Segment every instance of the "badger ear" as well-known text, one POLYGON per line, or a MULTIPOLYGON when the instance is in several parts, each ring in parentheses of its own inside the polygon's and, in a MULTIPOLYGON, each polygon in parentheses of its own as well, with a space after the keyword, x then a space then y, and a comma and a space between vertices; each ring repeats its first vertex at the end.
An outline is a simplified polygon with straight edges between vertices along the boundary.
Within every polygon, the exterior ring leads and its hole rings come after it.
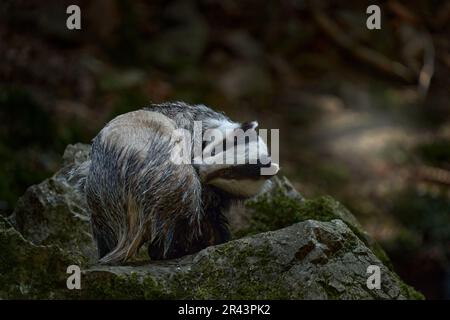
POLYGON ((245 131, 247 130, 256 129, 258 126, 258 122, 256 121, 252 121, 248 122, 245 122, 241 124, 241 129, 245 131))

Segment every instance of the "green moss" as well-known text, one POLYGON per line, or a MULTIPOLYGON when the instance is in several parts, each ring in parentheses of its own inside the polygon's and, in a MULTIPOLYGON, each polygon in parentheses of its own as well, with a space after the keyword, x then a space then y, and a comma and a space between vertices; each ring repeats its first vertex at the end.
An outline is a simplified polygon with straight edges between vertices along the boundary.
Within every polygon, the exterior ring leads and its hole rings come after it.
POLYGON ((301 202, 296 199, 285 196, 282 192, 278 190, 271 196, 266 195, 254 200, 248 202, 247 207, 251 209, 253 213, 250 219, 250 227, 242 233, 251 234, 275 230, 288 226, 294 223, 311 219, 321 221, 328 221, 339 218, 351 226, 357 223, 356 221, 344 206, 329 196, 320 197, 316 199, 308 200, 301 202))
POLYGON ((299 221, 303 221, 308 219, 312 219, 322 221, 329 221, 335 219, 340 219, 349 224, 353 224, 353 222, 350 222, 349 213, 341 204, 332 198, 328 196, 324 196, 316 199, 306 200, 301 207, 296 216, 299 221))
POLYGON ((232 242, 217 247, 206 259, 201 259, 188 270, 181 270, 175 274, 156 280, 149 276, 142 276, 137 273, 133 273, 129 276, 119 275, 106 271, 89 271, 84 278, 86 283, 80 298, 94 299, 100 297, 107 299, 253 299, 257 297, 264 298, 280 298, 280 293, 284 290, 264 281, 259 275, 267 274, 267 268, 273 268, 271 262, 273 258, 270 253, 270 247, 256 248, 251 246, 236 248, 236 244, 232 242), (252 256, 258 261, 258 267, 250 268, 252 256), (253 274, 257 268, 257 275, 253 274), (221 265, 221 261, 227 262, 221 265), (231 283, 229 279, 234 279, 231 283))
POLYGON ((68 255, 62 250, 56 246, 37 246, 27 241, 4 219, 0 217, 0 262, 0 298, 7 299, 38 299, 61 298, 61 290, 66 288, 65 282, 67 277, 66 270, 68 266, 73 264, 80 265, 80 261, 78 257, 68 255))
POLYGON ((87 276, 88 285, 83 287, 83 297, 88 298, 98 298, 100 297, 106 299, 140 299, 143 295, 142 288, 140 287, 135 274, 131 274, 129 277, 118 275, 103 274, 99 273, 94 273, 94 277, 87 276))
POLYGON ((402 292, 408 300, 425 300, 425 298, 423 294, 417 291, 412 287, 406 284, 399 278, 398 279, 398 283, 402 292))
POLYGON ((334 287, 330 285, 329 284, 329 280, 321 280, 317 281, 321 284, 321 287, 325 292, 328 300, 339 300, 341 295, 341 293, 334 287))
POLYGON ((96 299, 102 298, 103 299, 121 300, 128 299, 132 300, 135 299, 139 300, 146 299, 156 300, 161 299, 172 299, 175 297, 168 293, 164 286, 151 277, 149 276, 142 276, 137 272, 133 272, 129 275, 119 275, 107 270, 88 271, 83 278, 84 283, 81 292, 74 292, 71 298, 96 299))
POLYGON ((258 198, 247 203, 247 207, 252 210, 249 227, 239 232, 236 236, 250 235, 275 230, 286 227, 295 223, 307 220, 330 221, 335 219, 339 219, 346 223, 349 228, 357 235, 388 268, 392 269, 392 264, 381 246, 368 236, 363 230, 353 215, 340 203, 331 197, 327 196, 323 196, 315 199, 300 201, 297 199, 288 197, 283 193, 281 189, 277 189, 270 195, 265 195, 258 198))
POLYGON ((300 210, 301 205, 298 200, 286 197, 282 191, 277 189, 271 196, 265 195, 253 200, 247 202, 245 205, 255 213, 251 215, 250 220, 249 227, 242 231, 236 236, 250 235, 268 231, 276 230, 290 225, 296 222, 300 221, 297 215, 300 210))
POLYGON ((377 242, 373 241, 369 244, 369 247, 374 254, 378 257, 383 264, 391 270, 394 270, 393 265, 390 259, 385 251, 377 242))
POLYGON ((170 281, 171 285, 171 290, 178 299, 277 299, 286 298, 286 290, 278 286, 279 281, 277 281, 280 273, 273 261, 274 259, 269 246, 255 247, 251 245, 237 247, 237 242, 232 242, 218 246, 208 256, 208 258, 201 259, 187 272, 182 272, 178 274, 170 281), (267 275, 274 275, 274 281, 267 281, 267 275), (253 261, 257 261, 259 265, 255 266, 253 261))

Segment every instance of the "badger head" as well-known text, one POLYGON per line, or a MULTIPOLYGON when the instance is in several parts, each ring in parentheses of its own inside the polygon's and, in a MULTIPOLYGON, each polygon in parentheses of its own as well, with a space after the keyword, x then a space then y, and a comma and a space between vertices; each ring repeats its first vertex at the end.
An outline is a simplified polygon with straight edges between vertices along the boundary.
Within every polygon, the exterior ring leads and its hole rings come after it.
POLYGON ((203 133, 202 142, 201 159, 197 156, 194 160, 194 167, 196 168, 203 183, 220 189, 237 198, 249 198, 261 192, 269 178, 277 173, 279 169, 278 164, 272 162, 266 143, 258 134, 256 130, 258 123, 255 121, 239 124, 225 119, 213 119, 205 121, 202 132, 203 133))

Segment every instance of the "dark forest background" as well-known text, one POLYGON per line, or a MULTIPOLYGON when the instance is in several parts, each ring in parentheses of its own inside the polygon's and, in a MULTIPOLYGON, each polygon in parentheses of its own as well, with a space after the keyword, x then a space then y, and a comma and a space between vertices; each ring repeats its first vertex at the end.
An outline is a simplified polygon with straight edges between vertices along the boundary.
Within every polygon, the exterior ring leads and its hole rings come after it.
POLYGON ((305 197, 330 194, 349 208, 360 220, 368 232, 380 242, 391 258, 397 273, 430 298, 450 298, 450 1, 305 1, 301 0, 259 1, 254 0, 136 1, 115 0, 71 1, 2 0, 0 6, 0 214, 7 215, 11 213, 18 198, 27 188, 49 176, 58 168, 66 144, 78 142, 88 143, 105 123, 115 115, 145 106, 152 102, 182 100, 192 103, 203 103, 224 111, 234 120, 258 120, 261 128, 280 128, 281 173, 289 178, 305 197), (82 31, 69 31, 66 27, 66 7, 71 4, 79 4, 82 15, 82 31), (382 9, 382 30, 366 29, 366 6, 377 3, 382 9))

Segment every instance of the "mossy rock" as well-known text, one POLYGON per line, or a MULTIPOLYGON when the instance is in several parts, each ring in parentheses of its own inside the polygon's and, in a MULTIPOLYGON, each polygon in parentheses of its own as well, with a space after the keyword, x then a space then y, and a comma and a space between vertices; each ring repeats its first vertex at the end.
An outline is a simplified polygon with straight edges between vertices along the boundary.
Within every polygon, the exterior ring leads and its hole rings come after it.
POLYGON ((63 249, 83 257, 85 263, 97 261, 97 249, 93 240, 86 202, 77 189, 77 182, 70 178, 72 169, 79 165, 89 157, 90 145, 77 144, 68 146, 63 156, 63 167, 51 177, 36 185, 29 187, 24 195, 20 198, 12 215, 9 219, 13 226, 29 241, 37 245, 57 245, 63 249))
POLYGON ((7 220, 0 217, 0 299, 21 298, 110 299, 422 299, 422 295, 407 285, 390 269, 384 253, 362 229, 352 214, 330 196, 306 201, 285 178, 272 180, 272 189, 246 203, 243 213, 247 221, 244 229, 234 230, 236 239, 221 245, 209 247, 197 253, 176 260, 156 261, 136 261, 124 266, 97 266, 93 260, 95 248, 90 232, 89 217, 86 206, 74 182, 69 179, 70 171, 89 157, 89 145, 76 145, 68 147, 64 156, 63 168, 51 178, 36 186, 31 187, 20 201, 14 216, 7 220), (66 288, 67 268, 71 263, 82 267, 80 290, 70 290, 66 288), (381 288, 371 290, 366 287, 368 265, 378 265, 381 271, 381 288))
POLYGON ((385 265, 392 269, 392 265, 387 255, 379 244, 365 231, 351 212, 335 199, 329 196, 324 196, 313 199, 305 199, 299 194, 295 190, 286 178, 273 177, 273 185, 270 190, 255 198, 246 202, 247 213, 246 213, 248 222, 246 227, 238 230, 237 237, 275 230, 288 226, 294 223, 304 221, 310 219, 321 221, 330 221, 334 219, 339 219, 346 223, 349 228, 370 248, 385 265))
POLYGON ((59 292, 66 289, 66 273, 67 267, 74 264, 81 265, 82 257, 68 254, 55 245, 47 246, 37 246, 28 241, 4 218, 0 216, 0 299, 56 299, 64 296, 59 292))
POLYGON ((276 231, 262 233, 204 249, 198 253, 175 260, 152 262, 141 265, 115 266, 96 266, 84 271, 82 290, 69 293, 71 298, 106 299, 412 299, 423 298, 420 294, 405 284, 375 256, 371 250, 338 218, 327 222, 307 220, 276 231), (381 271, 381 288, 371 290, 366 287, 368 265, 378 265, 381 271))

